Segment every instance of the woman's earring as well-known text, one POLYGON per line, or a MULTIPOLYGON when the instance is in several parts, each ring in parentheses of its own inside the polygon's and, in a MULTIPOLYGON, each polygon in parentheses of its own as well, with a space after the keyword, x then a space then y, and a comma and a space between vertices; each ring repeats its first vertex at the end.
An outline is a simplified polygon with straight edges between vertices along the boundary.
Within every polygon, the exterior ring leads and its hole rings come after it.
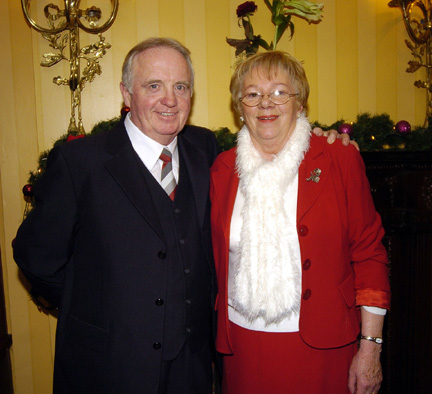
POLYGON ((244 119, 241 115, 240 117, 240 121, 243 122, 244 122, 244 119))

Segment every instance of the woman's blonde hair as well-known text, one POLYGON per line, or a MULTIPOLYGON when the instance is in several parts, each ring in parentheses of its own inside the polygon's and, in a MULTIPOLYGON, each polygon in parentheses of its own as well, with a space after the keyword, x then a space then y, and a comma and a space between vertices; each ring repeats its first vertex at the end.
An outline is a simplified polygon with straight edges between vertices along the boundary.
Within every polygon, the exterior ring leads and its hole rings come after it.
POLYGON ((235 110, 242 115, 242 105, 240 101, 242 94, 243 85, 245 76, 253 70, 257 70, 259 74, 264 76, 269 79, 274 77, 278 72, 283 71, 287 73, 296 91, 291 93, 299 93, 297 100, 299 104, 303 107, 304 112, 307 112, 307 102, 309 94, 309 85, 304 68, 300 62, 292 56, 286 52, 280 51, 270 51, 259 53, 247 58, 238 65, 231 79, 230 89, 235 110))

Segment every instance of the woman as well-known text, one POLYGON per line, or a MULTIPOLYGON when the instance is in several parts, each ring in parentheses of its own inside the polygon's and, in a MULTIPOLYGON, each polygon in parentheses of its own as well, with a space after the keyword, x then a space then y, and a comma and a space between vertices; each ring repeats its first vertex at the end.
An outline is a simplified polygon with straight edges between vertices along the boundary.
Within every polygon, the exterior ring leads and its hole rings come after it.
POLYGON ((223 394, 333 393, 374 393, 378 391, 382 378, 379 356, 381 349, 384 314, 390 303, 390 294, 386 251, 381 242, 384 233, 379 216, 375 211, 361 157, 354 147, 345 148, 339 143, 330 145, 310 133, 310 126, 305 116, 309 87, 302 64, 286 53, 274 51, 254 55, 239 65, 232 78, 230 88, 234 104, 245 125, 238 134, 238 147, 218 156, 211 172, 212 232, 219 294, 216 306, 218 315, 217 350, 224 354, 223 394))

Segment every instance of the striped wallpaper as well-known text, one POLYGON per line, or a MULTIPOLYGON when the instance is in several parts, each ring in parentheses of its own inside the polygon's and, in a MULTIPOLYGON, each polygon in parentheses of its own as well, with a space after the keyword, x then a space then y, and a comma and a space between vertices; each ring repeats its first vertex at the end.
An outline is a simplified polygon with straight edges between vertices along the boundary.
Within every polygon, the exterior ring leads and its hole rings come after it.
MULTIPOLYGON (((406 74, 405 69, 411 56, 404 42, 407 37, 399 9, 388 8, 386 0, 326 0, 324 10, 324 20, 318 25, 309 25, 306 21, 295 18, 295 34, 292 40, 285 34, 277 49, 287 50, 303 61, 311 84, 310 119, 329 124, 341 118, 353 122, 359 112, 388 113, 395 121, 404 119, 414 124, 422 124, 425 116, 425 93, 413 85, 414 80, 423 78, 422 71, 412 74, 406 74)), ((240 1, 226 0, 122 0, 115 25, 106 34, 107 40, 113 46, 101 61, 103 73, 83 91, 83 113, 86 130, 90 129, 95 122, 117 115, 121 100, 118 88, 122 61, 127 51, 138 41, 154 35, 176 37, 191 50, 197 77, 193 109, 190 122, 212 128, 227 126, 235 132, 236 127, 230 105, 230 99, 228 87, 234 61, 234 50, 225 43, 225 37, 243 38, 243 30, 239 27, 235 11, 240 1)), ((50 142, 67 124, 70 98, 67 88, 54 86, 51 82, 52 78, 60 73, 67 75, 67 64, 46 69, 37 66, 42 56, 49 49, 46 41, 36 32, 31 32, 38 122, 46 135, 43 145, 49 146, 50 142)), ((255 32, 261 34, 269 42, 273 36, 273 27, 270 21, 270 13, 262 0, 257 0, 258 10, 253 19, 255 32)), ((96 37, 82 34, 82 43, 91 42, 96 37)), ((94 0, 91 4, 103 3, 103 0, 94 0)))

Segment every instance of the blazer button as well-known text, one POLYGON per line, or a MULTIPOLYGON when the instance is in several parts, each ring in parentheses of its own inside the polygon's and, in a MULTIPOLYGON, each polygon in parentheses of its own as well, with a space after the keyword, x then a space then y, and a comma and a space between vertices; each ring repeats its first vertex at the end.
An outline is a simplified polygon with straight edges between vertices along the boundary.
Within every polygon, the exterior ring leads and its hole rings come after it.
POLYGON ((168 256, 167 255, 166 251, 159 251, 158 254, 159 259, 164 259, 168 256))
POLYGON ((299 225, 298 230, 299 235, 302 236, 306 236, 308 233, 308 227, 305 225, 299 225))
POLYGON ((162 343, 156 342, 153 344, 153 348, 156 350, 157 350, 161 349, 162 345, 160 344, 162 343))
POLYGON ((303 299, 305 300, 308 300, 311 296, 311 291, 312 290, 309 289, 305 290, 305 291, 303 295, 303 299))
POLYGON ((159 298, 159 299, 156 300, 155 303, 157 306, 162 306, 164 304, 164 300, 159 298))
POLYGON ((306 259, 303 264, 303 268, 304 270, 308 270, 309 269, 311 265, 311 261, 310 259, 306 259))

